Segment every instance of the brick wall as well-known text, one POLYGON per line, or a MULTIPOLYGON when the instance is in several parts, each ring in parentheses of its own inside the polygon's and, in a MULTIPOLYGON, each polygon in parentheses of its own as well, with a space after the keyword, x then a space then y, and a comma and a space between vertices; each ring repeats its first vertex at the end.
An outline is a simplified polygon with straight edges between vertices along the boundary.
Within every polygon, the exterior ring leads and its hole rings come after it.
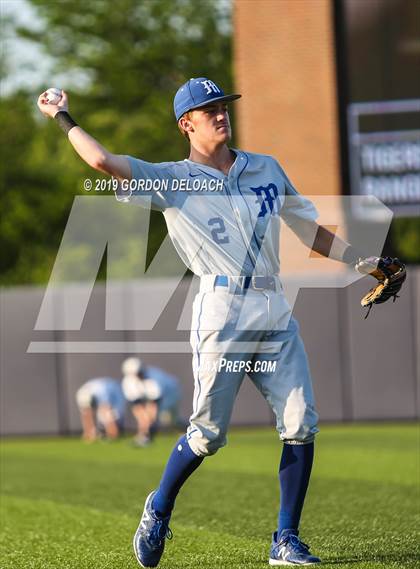
POLYGON ((234 0, 234 65, 237 90, 244 96, 237 104, 236 126, 239 134, 239 146, 249 151, 272 154, 278 159, 300 192, 307 194, 340 194, 338 130, 337 116, 332 5, 332 0, 234 0))

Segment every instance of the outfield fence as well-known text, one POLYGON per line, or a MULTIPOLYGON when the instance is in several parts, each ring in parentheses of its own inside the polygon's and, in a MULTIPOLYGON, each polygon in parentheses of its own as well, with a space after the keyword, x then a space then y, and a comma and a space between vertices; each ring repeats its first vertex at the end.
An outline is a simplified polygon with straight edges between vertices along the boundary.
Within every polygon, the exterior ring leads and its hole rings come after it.
MULTIPOLYGON (((89 378, 104 376, 120 378, 120 367, 124 358, 135 353, 147 363, 159 366, 180 378, 183 391, 181 413, 185 418, 190 414, 193 388, 191 354, 187 348, 189 339, 188 323, 191 315, 191 299, 197 288, 196 280, 184 279, 175 291, 152 330, 137 330, 133 322, 133 298, 143 299, 137 315, 139 321, 148 322, 153 305, 174 288, 174 282, 145 280, 136 282, 96 284, 91 293, 89 287, 82 285, 66 285, 56 290, 50 308, 50 321, 44 322, 43 329, 35 329, 46 288, 18 287, 0 290, 1 326, 1 410, 0 431, 2 435, 44 434, 51 435, 78 433, 81 428, 74 395, 79 386, 89 378), (72 305, 75 298, 90 298, 79 330, 72 305), (105 329, 105 311, 111 304, 114 315, 114 330, 105 329)), ((300 290, 294 309, 307 350, 313 376, 315 393, 321 420, 338 422, 345 421, 415 419, 420 416, 419 383, 420 357, 420 267, 409 267, 407 280, 400 299, 374 308, 366 321, 359 300, 374 282, 368 277, 343 288, 324 286, 321 281, 300 290)), ((244 381, 233 413, 232 425, 266 425, 274 423, 271 411, 250 381, 244 381)), ((127 414, 128 429, 134 427, 132 420, 127 414)))

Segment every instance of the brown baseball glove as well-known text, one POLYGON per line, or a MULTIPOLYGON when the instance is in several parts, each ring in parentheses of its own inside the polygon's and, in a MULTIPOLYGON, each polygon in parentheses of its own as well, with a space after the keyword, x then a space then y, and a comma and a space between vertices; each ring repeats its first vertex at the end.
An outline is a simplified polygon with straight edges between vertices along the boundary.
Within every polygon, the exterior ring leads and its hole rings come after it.
POLYGON ((398 258, 384 257, 386 258, 376 257, 369 257, 365 259, 361 259, 355 264, 355 269, 362 274, 369 274, 377 279, 378 283, 360 300, 363 307, 368 307, 368 311, 365 318, 367 318, 373 305, 385 302, 391 298, 395 301, 406 277, 406 272, 405 265, 398 258))

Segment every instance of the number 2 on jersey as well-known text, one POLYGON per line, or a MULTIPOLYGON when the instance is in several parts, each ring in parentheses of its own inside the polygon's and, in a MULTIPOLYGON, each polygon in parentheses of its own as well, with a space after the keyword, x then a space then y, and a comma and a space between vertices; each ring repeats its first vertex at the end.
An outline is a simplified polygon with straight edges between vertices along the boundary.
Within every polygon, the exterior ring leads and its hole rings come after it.
POLYGON ((215 217, 208 220, 208 226, 215 226, 211 231, 212 239, 218 244, 224 244, 229 243, 229 237, 226 235, 222 235, 226 233, 226 228, 223 219, 219 217, 215 217))

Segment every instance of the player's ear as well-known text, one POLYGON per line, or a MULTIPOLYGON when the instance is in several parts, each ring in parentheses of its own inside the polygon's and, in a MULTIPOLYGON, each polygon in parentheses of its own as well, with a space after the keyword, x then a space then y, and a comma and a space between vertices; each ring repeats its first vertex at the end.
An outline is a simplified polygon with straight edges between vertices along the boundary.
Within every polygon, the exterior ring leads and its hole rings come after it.
POLYGON ((192 132, 194 131, 192 123, 189 117, 190 116, 184 116, 180 118, 179 122, 179 126, 180 126, 182 130, 186 131, 187 133, 192 132))

